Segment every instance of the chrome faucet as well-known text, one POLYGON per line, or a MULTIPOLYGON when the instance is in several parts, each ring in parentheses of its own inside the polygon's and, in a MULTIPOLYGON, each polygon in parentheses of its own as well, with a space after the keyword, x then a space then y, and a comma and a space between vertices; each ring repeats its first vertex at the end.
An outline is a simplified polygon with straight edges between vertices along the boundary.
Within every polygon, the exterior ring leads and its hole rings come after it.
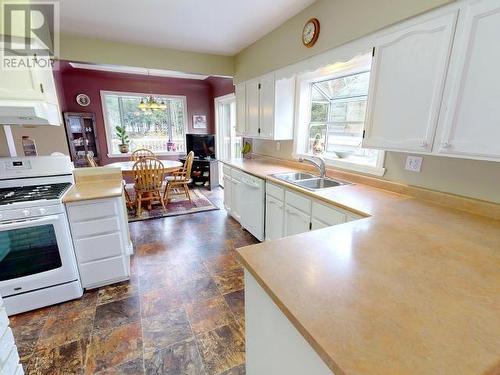
POLYGON ((324 159, 320 157, 314 156, 310 156, 312 157, 302 157, 298 158, 299 162, 307 162, 313 165, 319 169, 320 175, 321 178, 325 178, 326 172, 326 167, 324 159))

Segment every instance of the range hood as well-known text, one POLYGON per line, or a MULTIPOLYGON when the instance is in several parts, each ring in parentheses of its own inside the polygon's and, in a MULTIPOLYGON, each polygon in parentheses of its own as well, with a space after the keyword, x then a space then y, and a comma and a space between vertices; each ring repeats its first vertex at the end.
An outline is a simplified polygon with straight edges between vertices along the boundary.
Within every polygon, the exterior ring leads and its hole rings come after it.
POLYGON ((28 101, 0 100, 0 125, 61 125, 61 120, 59 110, 57 105, 41 101, 28 101))

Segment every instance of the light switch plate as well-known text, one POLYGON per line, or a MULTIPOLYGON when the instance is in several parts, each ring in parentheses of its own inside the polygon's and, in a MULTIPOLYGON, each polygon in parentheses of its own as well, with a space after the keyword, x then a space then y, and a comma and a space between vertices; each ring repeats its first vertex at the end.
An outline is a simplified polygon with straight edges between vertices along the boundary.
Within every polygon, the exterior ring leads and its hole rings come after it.
POLYGON ((281 146, 280 142, 276 142, 275 147, 276 147, 276 151, 280 151, 281 147, 281 146))
POLYGON ((413 156, 409 155, 408 157, 407 155, 405 169, 409 171, 416 172, 420 172, 421 170, 422 165, 423 161, 423 157, 417 156, 413 156))

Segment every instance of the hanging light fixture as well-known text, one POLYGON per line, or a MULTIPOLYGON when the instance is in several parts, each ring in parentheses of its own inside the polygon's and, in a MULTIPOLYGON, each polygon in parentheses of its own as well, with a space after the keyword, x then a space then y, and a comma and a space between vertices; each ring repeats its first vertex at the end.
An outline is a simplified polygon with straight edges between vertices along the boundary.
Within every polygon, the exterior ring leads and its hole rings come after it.
POLYGON ((138 105, 138 109, 145 112, 150 111, 156 111, 162 109, 166 109, 166 103, 162 100, 159 104, 158 102, 153 96, 152 94, 150 80, 150 73, 148 68, 147 72, 148 76, 148 80, 149 96, 143 97, 138 105))

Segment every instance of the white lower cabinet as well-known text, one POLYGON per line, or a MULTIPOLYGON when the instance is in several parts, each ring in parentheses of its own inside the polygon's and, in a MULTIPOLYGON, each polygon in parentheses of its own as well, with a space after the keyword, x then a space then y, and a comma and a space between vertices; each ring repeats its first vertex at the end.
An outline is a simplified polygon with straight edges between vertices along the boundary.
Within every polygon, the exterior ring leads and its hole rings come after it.
POLYGON ((0 374, 5 375, 22 375, 24 372, 22 367, 12 331, 9 325, 9 321, 1 296, 0 297, 0 374))
POLYGON ((295 208, 287 203, 285 206, 285 220, 284 218, 285 226, 285 236, 289 236, 309 231, 311 228, 311 220, 310 213, 307 213, 295 208))
POLYGON ((361 219, 362 216, 343 210, 334 206, 319 202, 305 195, 285 188, 269 182, 266 183, 266 240, 274 240, 284 237, 324 228, 355 220, 361 219))
POLYGON ((266 194, 266 211, 265 236, 266 240, 273 240, 278 239, 284 237, 284 206, 283 202, 279 200, 268 194, 266 194))
POLYGON ((129 235, 128 224, 123 197, 117 197, 77 202, 67 204, 67 209, 82 286, 86 289, 90 289, 129 279, 130 275, 130 257, 132 250, 129 235))
POLYGON ((363 218, 358 215, 318 201, 308 196, 273 183, 265 182, 261 179, 243 172, 241 170, 224 165, 223 169, 224 189, 224 206, 229 214, 258 239, 268 241, 348 222, 363 218))

